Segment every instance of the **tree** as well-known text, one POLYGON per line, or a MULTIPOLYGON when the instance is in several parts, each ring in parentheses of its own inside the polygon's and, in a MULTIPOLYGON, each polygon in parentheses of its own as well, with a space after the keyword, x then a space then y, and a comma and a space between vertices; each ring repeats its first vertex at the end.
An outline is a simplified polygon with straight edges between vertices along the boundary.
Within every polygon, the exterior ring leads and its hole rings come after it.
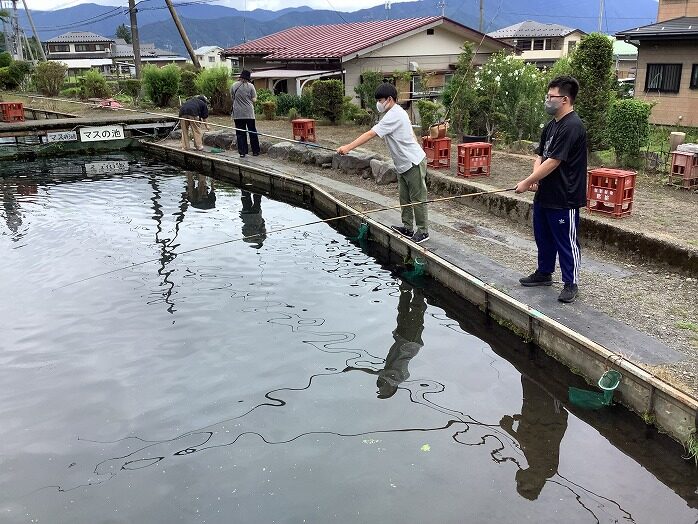
POLYGON ((580 89, 575 105, 576 110, 586 126, 589 150, 599 150, 604 149, 607 141, 606 131, 607 117, 610 107, 613 88, 614 71, 613 64, 613 45, 610 39, 601 33, 593 33, 584 37, 572 56, 571 63, 573 76, 579 81, 580 89))
POLYGON ((159 68, 150 64, 143 68, 142 76, 142 80, 146 94, 150 100, 158 106, 163 107, 168 107, 172 99, 179 91, 181 72, 179 67, 174 64, 159 68))
POLYGON ((477 97, 475 90, 475 76, 473 64, 474 49, 472 43, 466 42, 458 59, 454 76, 445 88, 442 97, 444 105, 447 109, 447 118, 451 123, 451 130, 457 135, 469 132, 471 112, 476 103, 477 97))
POLYGON ((339 80, 318 80, 313 85, 313 103, 315 112, 320 115, 328 119, 333 124, 340 122, 343 112, 344 92, 343 83, 339 80))
POLYGON ((40 62, 37 66, 33 77, 37 88, 44 96, 56 96, 59 92, 65 80, 65 76, 67 71, 67 66, 61 63, 52 61, 40 62))
POLYGON ((365 109, 371 116, 373 122, 377 121, 378 114, 375 107, 375 91, 383 82, 383 74, 376 71, 364 71, 361 75, 361 81, 360 85, 355 87, 354 89, 359 98, 361 103, 361 107, 365 109))
POLYGON ((127 45, 132 43, 132 36, 130 31, 124 24, 120 24, 116 29, 115 36, 116 38, 120 38, 126 41, 127 45))
MULTIPOLYGON (((197 92, 204 95, 210 100, 211 104, 212 112, 218 114, 229 114, 232 110, 232 101, 230 89, 232 83, 229 70, 224 67, 202 69, 195 78, 194 83, 197 92)), ((181 77, 183 78, 192 73, 183 72, 181 77)))

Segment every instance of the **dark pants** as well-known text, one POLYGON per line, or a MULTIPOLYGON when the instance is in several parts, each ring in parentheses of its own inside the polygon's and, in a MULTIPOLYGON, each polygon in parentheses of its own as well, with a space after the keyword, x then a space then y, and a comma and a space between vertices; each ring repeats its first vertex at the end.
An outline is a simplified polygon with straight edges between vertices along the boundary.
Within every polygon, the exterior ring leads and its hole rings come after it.
POLYGON ((556 256, 559 260, 563 283, 578 284, 581 259, 580 248, 577 236, 577 230, 579 222, 579 209, 557 209, 545 208, 534 202, 533 221, 534 235, 538 250, 538 272, 550 274, 554 272, 556 256))
POLYGON ((244 155, 248 154, 247 131, 249 131, 250 137, 250 143, 253 154, 259 154, 260 150, 259 141, 257 132, 255 119, 234 119, 236 129, 237 144, 237 148, 240 155, 244 155))

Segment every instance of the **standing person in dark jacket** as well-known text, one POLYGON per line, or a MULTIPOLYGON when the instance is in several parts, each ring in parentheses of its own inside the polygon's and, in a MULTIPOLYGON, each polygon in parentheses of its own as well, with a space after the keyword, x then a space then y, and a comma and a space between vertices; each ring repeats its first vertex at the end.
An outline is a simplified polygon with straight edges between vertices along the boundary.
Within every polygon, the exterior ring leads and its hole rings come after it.
POLYGON ((182 142, 182 148, 187 151, 190 147, 189 138, 189 129, 192 130, 194 140, 195 148, 200 151, 204 149, 202 141, 202 135, 201 122, 205 125, 207 130, 210 129, 206 121, 209 115, 208 110, 209 100, 203 95, 198 95, 188 100, 180 107, 179 114, 180 118, 184 117, 188 120, 180 120, 182 134, 181 138, 182 142), (198 120, 194 123, 190 120, 198 120))
POLYGON ((574 109, 574 103, 579 90, 579 82, 571 76, 560 76, 549 82, 545 105, 546 112, 554 117, 543 129, 539 147, 539 156, 534 165, 533 173, 516 185, 516 192, 535 191, 533 214, 534 235, 538 250, 538 266, 535 272, 519 281, 523 286, 550 286, 557 256, 559 260, 564 286, 558 300, 566 303, 573 302, 577 298, 581 256, 577 233, 579 221, 579 208, 586 204, 587 150, 586 129, 574 109))
POLYGON ((251 81, 251 73, 247 70, 243 70, 240 74, 239 80, 232 85, 231 92, 233 103, 232 116, 236 129, 237 145, 239 156, 243 158, 248 154, 247 134, 248 130, 250 135, 250 143, 253 156, 258 156, 260 152, 259 140, 257 134, 254 104, 257 100, 257 95, 255 87, 251 81))

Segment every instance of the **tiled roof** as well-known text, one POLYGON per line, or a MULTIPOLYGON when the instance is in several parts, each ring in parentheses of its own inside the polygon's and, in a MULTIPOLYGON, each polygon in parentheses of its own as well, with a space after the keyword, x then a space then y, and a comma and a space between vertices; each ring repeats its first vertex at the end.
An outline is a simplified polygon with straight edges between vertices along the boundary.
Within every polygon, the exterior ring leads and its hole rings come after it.
POLYGON ((293 27, 225 50, 223 55, 262 55, 271 60, 280 59, 339 58, 443 19, 439 16, 407 19, 393 19, 341 24, 293 27))
POLYGON ((47 43, 95 43, 114 42, 114 40, 91 32, 81 32, 75 31, 73 32, 68 32, 44 41, 47 43))
POLYGON ((501 39, 543 37, 563 37, 579 29, 577 29, 557 24, 547 24, 529 20, 519 23, 488 33, 491 38, 501 39))
POLYGON ((615 37, 632 40, 645 39, 677 39, 688 38, 695 39, 698 34, 698 17, 682 17, 670 20, 623 31, 616 33, 615 37))

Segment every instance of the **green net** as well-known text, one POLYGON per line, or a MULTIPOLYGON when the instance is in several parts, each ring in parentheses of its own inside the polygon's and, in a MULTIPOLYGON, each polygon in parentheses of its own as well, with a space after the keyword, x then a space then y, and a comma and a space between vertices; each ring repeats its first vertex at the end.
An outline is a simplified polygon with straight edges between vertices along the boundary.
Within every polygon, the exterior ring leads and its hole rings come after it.
POLYGON ((367 223, 363 221, 359 227, 357 236, 353 237, 349 237, 350 240, 358 242, 361 244, 367 242, 368 238, 369 227, 367 223))
POLYGON ((411 261, 412 268, 402 273, 401 277, 411 282, 416 281, 425 276, 426 270, 426 261, 418 257, 411 261))
POLYGON ((621 375, 618 371, 612 370, 608 370, 599 378, 598 385, 602 392, 592 391, 571 387, 569 388, 568 395, 569 401, 574 405, 586 409, 594 410, 606 407, 612 404, 614 392, 620 383, 621 375))

